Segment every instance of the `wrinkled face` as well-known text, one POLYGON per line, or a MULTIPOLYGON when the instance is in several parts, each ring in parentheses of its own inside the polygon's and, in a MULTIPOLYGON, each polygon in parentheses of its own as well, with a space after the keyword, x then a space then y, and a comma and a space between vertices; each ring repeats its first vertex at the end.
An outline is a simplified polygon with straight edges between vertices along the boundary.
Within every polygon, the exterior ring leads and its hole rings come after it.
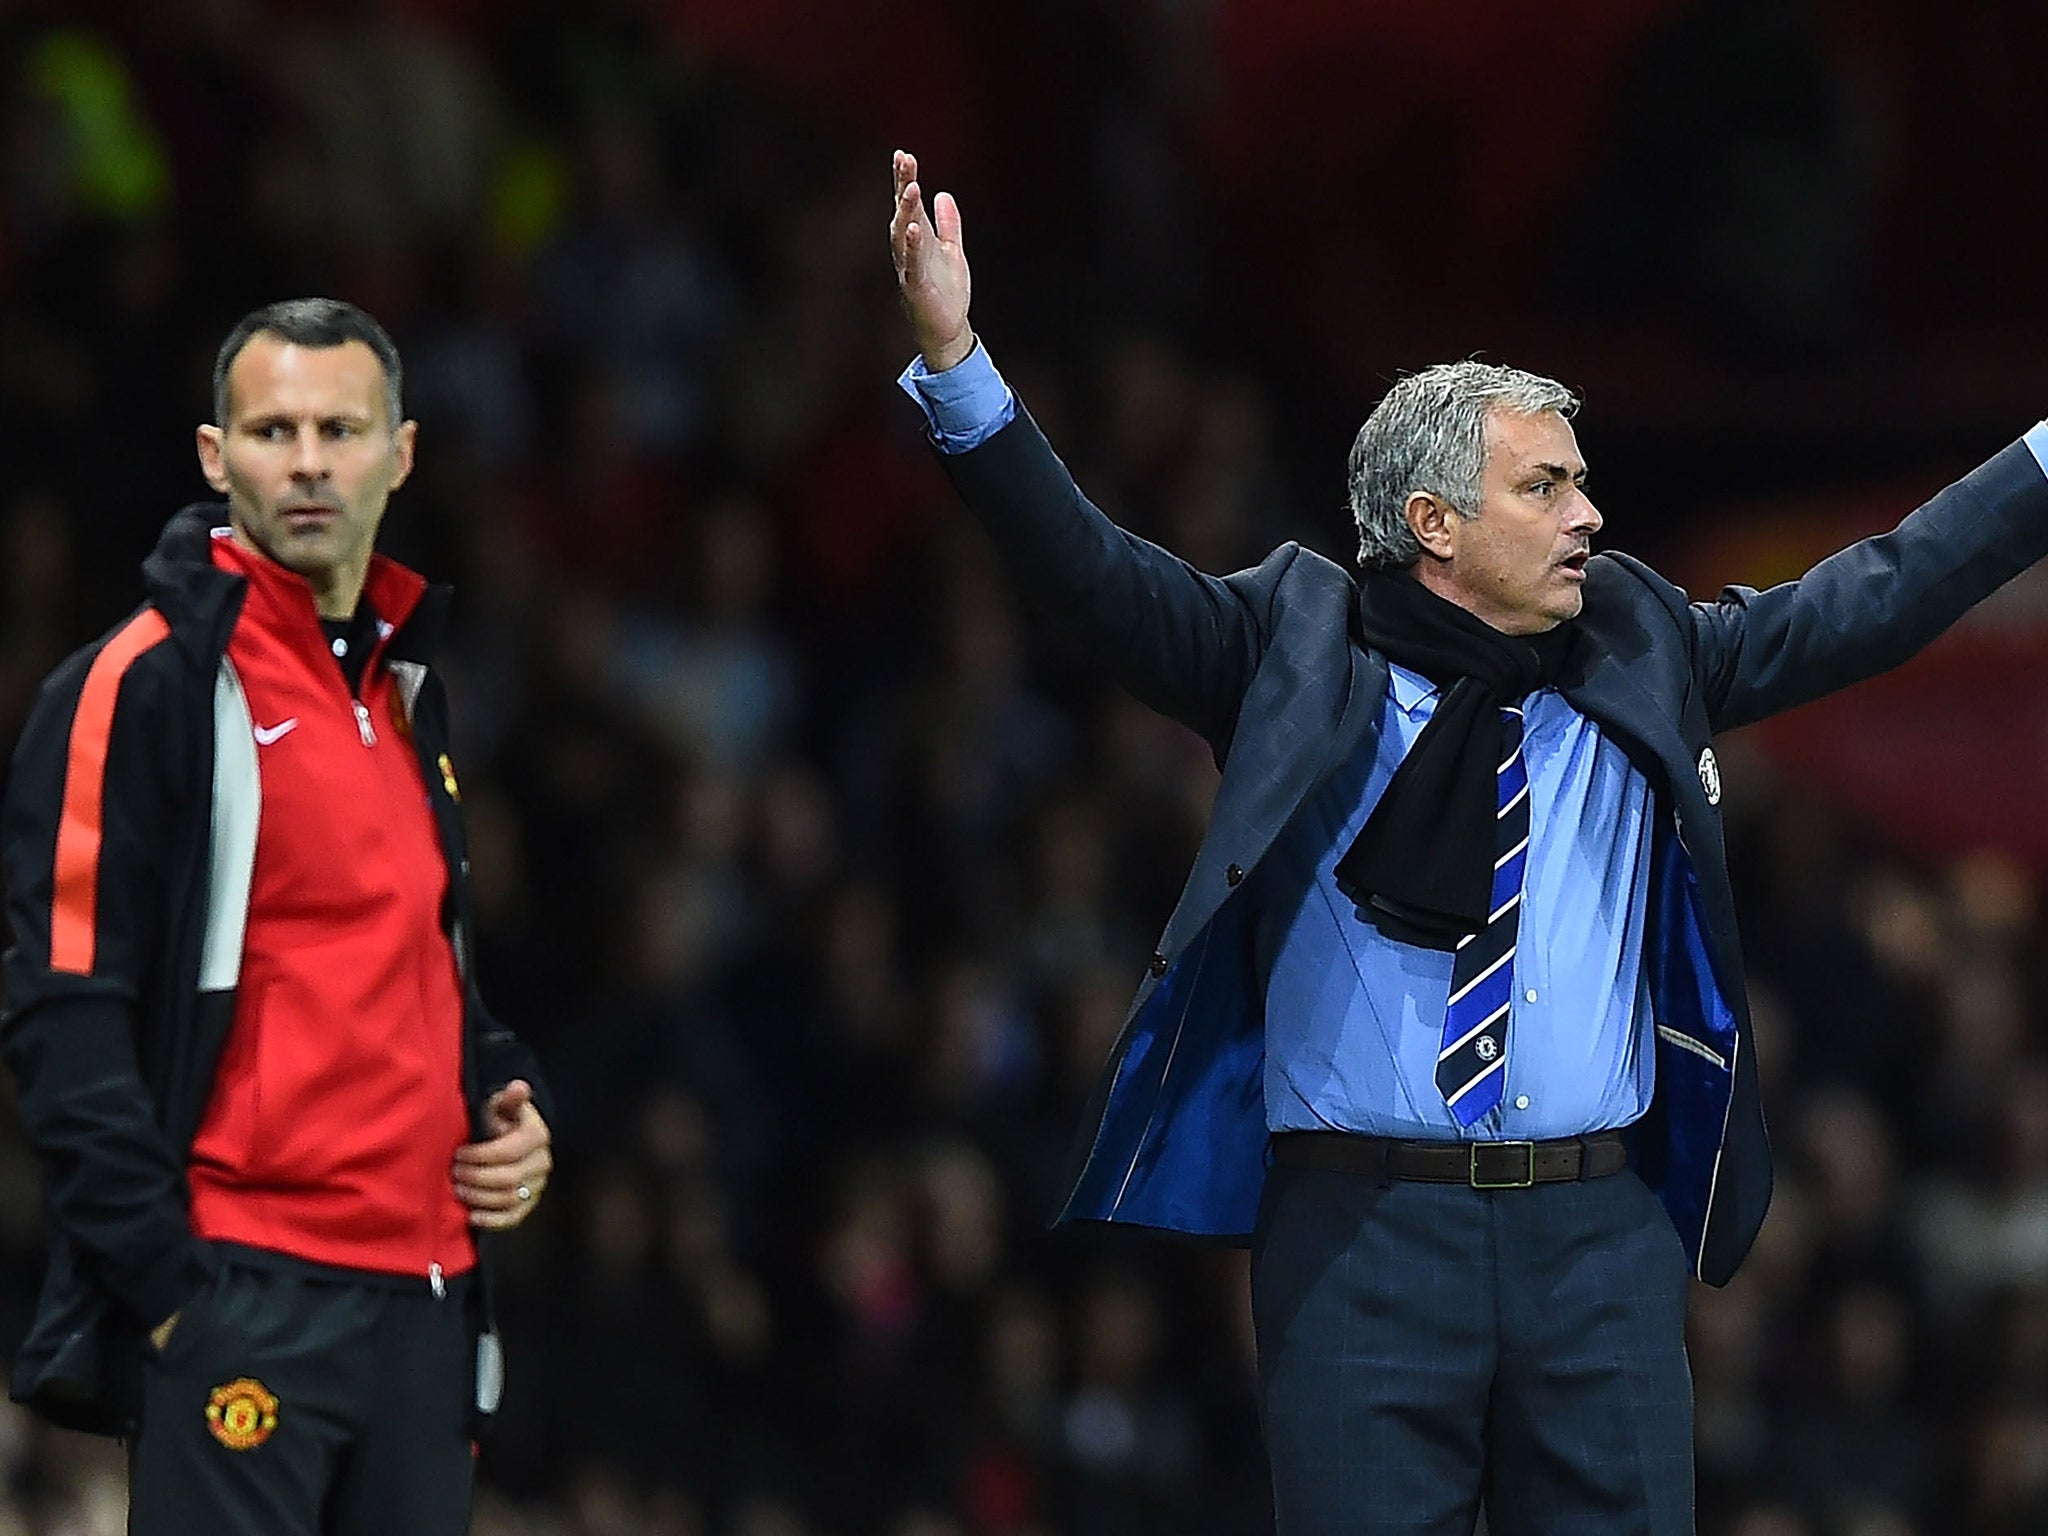
POLYGON ((334 347, 303 347, 260 332, 242 350, 229 368, 227 421, 198 428, 198 453, 207 482, 227 496, 236 539, 307 578, 323 617, 347 617, 361 591, 388 497, 404 481, 412 465, 416 424, 389 422, 384 369, 368 346, 354 339, 334 347))
POLYGON ((1535 634, 1576 616, 1582 605, 1582 586, 1591 537, 1603 520, 1584 492, 1586 470, 1570 422, 1555 413, 1525 414, 1497 412, 1488 417, 1481 495, 1477 516, 1464 518, 1427 496, 1411 497, 1408 517, 1426 549, 1416 575, 1430 588, 1506 634, 1535 634))

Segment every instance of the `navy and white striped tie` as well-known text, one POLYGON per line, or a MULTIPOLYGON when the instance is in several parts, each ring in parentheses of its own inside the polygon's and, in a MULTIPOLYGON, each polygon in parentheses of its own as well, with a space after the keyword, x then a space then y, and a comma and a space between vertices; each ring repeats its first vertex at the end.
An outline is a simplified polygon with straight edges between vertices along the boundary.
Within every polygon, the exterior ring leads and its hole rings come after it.
POLYGON ((1435 1080, 1461 1127, 1469 1127, 1499 1104, 1503 1092, 1516 943, 1530 826, 1527 772, 1522 751, 1523 718, 1519 707, 1501 709, 1501 759, 1497 772, 1497 823, 1489 918, 1484 928, 1460 941, 1455 953, 1450 992, 1435 1080))

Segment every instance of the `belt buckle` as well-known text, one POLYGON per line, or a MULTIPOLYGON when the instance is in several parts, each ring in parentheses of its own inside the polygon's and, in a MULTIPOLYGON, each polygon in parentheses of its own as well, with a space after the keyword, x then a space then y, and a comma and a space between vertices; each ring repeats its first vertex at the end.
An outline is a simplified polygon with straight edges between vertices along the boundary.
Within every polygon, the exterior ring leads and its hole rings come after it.
POLYGON ((1519 1189, 1532 1187, 1534 1182, 1534 1160, 1535 1142, 1529 1141, 1475 1142, 1470 1145, 1468 1180, 1471 1188, 1483 1190, 1519 1189), (1511 1176, 1504 1180, 1482 1179, 1480 1167, 1480 1153, 1484 1148, 1495 1148, 1503 1150, 1518 1149, 1525 1155, 1524 1172, 1519 1176, 1511 1176))

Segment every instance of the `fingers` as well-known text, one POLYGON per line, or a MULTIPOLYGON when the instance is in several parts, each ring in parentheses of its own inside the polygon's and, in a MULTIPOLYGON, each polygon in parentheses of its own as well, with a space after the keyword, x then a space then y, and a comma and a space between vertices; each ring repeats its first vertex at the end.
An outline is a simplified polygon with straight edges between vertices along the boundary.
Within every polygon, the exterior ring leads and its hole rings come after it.
POLYGON ((927 214, 915 157, 899 149, 891 159, 895 198, 891 222, 891 247, 903 308, 913 327, 926 366, 936 372, 953 366, 972 349, 973 338, 967 322, 971 286, 961 238, 961 215, 956 201, 949 193, 937 193, 927 214))
POLYGON ((502 1110, 511 1111, 531 1102, 533 1098, 532 1085, 523 1079, 514 1079, 491 1096, 488 1106, 494 1111, 502 1110))
POLYGON ((537 1205, 547 1185, 552 1166, 551 1153, 543 1146, 514 1162, 480 1167, 457 1166, 454 1179, 454 1191, 468 1210, 471 1226, 489 1230, 507 1230, 523 1222, 537 1205))
POLYGON ((551 1132, 533 1101, 532 1085, 516 1079, 492 1095, 486 1106, 487 1119, 500 1130, 495 1136, 457 1148, 451 1172, 455 1194, 469 1210, 471 1225, 485 1230, 506 1230, 524 1221, 540 1198, 552 1169, 551 1132))
POLYGON ((933 205, 934 222, 932 227, 941 243, 948 245, 959 245, 961 237, 961 220, 956 200, 950 193, 941 192, 936 195, 933 205))
POLYGON ((551 1139, 543 1121, 534 1113, 512 1130, 486 1140, 466 1144, 457 1150, 454 1160, 459 1170, 506 1166, 515 1163, 547 1147, 551 1139))
POLYGON ((917 180, 917 162, 915 156, 900 150, 895 153, 893 164, 894 193, 893 226, 906 232, 914 225, 925 225, 926 219, 921 189, 917 180))
POLYGON ((454 1183, 459 1198, 473 1208, 505 1210, 529 1202, 548 1183, 552 1165, 545 1153, 539 1153, 518 1163, 481 1170, 457 1171, 454 1183), (520 1201, 517 1193, 522 1188, 529 1190, 529 1200, 520 1201))
POLYGON ((894 198, 891 225, 892 254, 899 281, 907 285, 920 280, 923 269, 923 257, 929 245, 930 223, 917 179, 917 162, 914 155, 898 149, 892 159, 894 198))
POLYGON ((456 1150, 455 1159, 458 1168, 504 1165, 516 1162, 551 1143, 551 1133, 539 1112, 530 1102, 521 1106, 510 1127, 484 1140, 466 1144, 456 1150))
POLYGON ((487 1121, 501 1132, 510 1131, 519 1124, 533 1099, 533 1088, 524 1080, 515 1079, 491 1095, 485 1106, 487 1121))
POLYGON ((544 1183, 553 1168, 550 1148, 538 1147, 507 1161, 488 1164, 456 1163, 452 1174, 458 1188, 487 1192, 511 1192, 523 1184, 531 1186, 537 1181, 544 1183))
POLYGON ((922 260, 926 245, 927 218, 918 184, 912 180, 899 195, 891 226, 892 251, 899 278, 906 283, 915 282, 921 274, 922 260))
POLYGON ((484 1230, 503 1231, 516 1227, 529 1217, 540 1202, 545 1188, 544 1176, 537 1182, 524 1183, 509 1191, 476 1192, 463 1198, 469 1212, 468 1218, 470 1226, 484 1230), (526 1190, 526 1197, 522 1199, 519 1194, 520 1189, 526 1190))
POLYGON ((507 1190, 465 1190, 458 1185, 457 1190, 469 1212, 468 1219, 471 1226, 486 1230, 509 1230, 527 1219, 540 1202, 546 1185, 546 1175, 537 1175, 507 1190))

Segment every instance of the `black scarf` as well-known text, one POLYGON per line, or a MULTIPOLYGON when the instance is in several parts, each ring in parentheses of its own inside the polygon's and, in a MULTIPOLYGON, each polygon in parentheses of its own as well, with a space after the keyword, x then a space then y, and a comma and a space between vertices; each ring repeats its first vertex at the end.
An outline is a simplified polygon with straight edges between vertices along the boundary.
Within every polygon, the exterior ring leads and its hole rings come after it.
POLYGON ((1360 585, 1359 609, 1363 639, 1393 662, 1418 673, 1444 689, 1432 718, 1398 768, 1380 801, 1335 871, 1338 886, 1357 906, 1358 916, 1392 939, 1433 949, 1452 950, 1459 939, 1484 927, 1489 914, 1497 812, 1497 772, 1504 751, 1498 709, 1557 679, 1576 634, 1569 623, 1528 638, 1504 634, 1404 573, 1368 569, 1360 585))

